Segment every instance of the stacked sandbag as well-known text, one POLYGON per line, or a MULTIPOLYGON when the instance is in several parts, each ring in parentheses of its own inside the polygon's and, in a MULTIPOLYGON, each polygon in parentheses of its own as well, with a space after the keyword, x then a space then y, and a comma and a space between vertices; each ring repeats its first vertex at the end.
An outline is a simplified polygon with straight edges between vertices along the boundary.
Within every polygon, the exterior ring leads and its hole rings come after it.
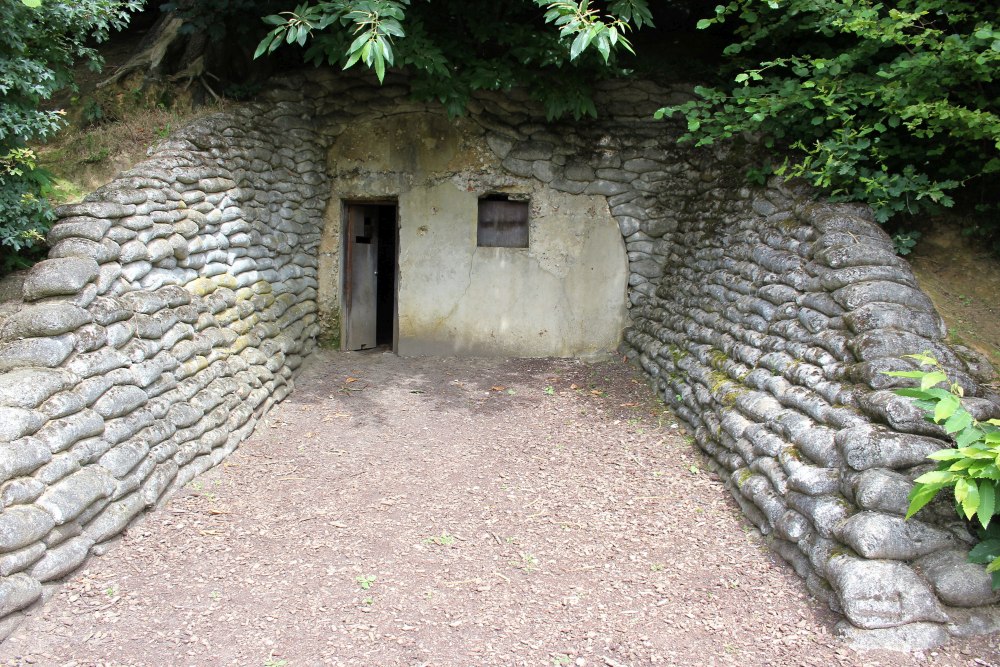
POLYGON ((270 103, 204 118, 152 150, 151 158, 75 205, 63 207, 49 235, 50 255, 30 270, 19 287, 20 302, 7 303, 0 317, 0 602, 0 637, 6 637, 48 584, 71 572, 92 552, 113 541, 138 514, 226 457, 250 432, 262 414, 291 391, 293 374, 313 348, 316 329, 316 253, 327 196, 321 146, 303 107, 277 98, 270 103))
MULTIPOLYGON (((907 383, 883 372, 915 368, 905 354, 932 352, 966 390, 965 404, 979 420, 1000 415, 999 398, 983 388, 993 371, 975 352, 946 343, 941 319, 866 208, 814 202, 812 192, 775 181, 761 188, 745 178, 758 150, 754 145, 695 148, 677 144, 680 126, 650 119, 657 107, 686 100, 690 93, 641 82, 596 83, 599 119, 553 123, 519 91, 479 94, 470 103, 467 121, 479 127, 477 150, 492 156, 440 175, 462 188, 540 186, 564 192, 604 195, 622 231, 629 262, 630 324, 621 350, 645 371, 663 399, 689 427, 747 516, 820 598, 847 618, 842 628, 861 642, 929 646, 954 635, 1000 629, 996 594, 983 567, 966 561, 973 538, 947 501, 932 503, 915 518, 903 521, 914 478, 930 468, 925 456, 948 445, 942 431, 891 389, 907 383)), ((0 305, 0 636, 5 636, 46 584, 65 574, 121 531, 137 514, 230 453, 268 407, 291 391, 293 374, 313 348, 317 326, 317 256, 329 192, 338 190, 328 179, 326 148, 354 119, 373 120, 401 113, 444 113, 438 105, 412 101, 406 80, 390 74, 381 88, 356 77, 321 71, 289 80, 263 103, 202 119, 158 147, 149 160, 62 214, 50 237, 53 253, 14 288, 0 283, 0 295, 15 292, 20 301, 0 305)))
POLYGON ((921 410, 891 390, 912 382, 885 375, 886 371, 913 370, 917 364, 903 355, 930 352, 965 389, 964 405, 980 420, 1000 416, 1000 401, 981 384, 996 377, 981 355, 946 342, 944 323, 866 206, 814 202, 813 192, 774 180, 765 187, 751 187, 744 178, 757 151, 752 145, 694 149, 676 144, 680 128, 649 120, 657 107, 685 100, 686 92, 612 81, 599 86, 600 119, 589 122, 546 124, 522 95, 485 95, 472 104, 472 116, 483 128, 485 141, 512 178, 538 180, 559 191, 605 195, 624 237, 629 261, 629 300, 632 325, 625 331, 624 353, 643 368, 662 397, 691 428, 700 447, 709 454, 746 515, 806 581, 810 591, 847 617, 842 629, 861 643, 918 647, 939 644, 954 635, 1000 629, 999 592, 994 592, 984 567, 966 561, 975 539, 945 498, 904 522, 914 478, 934 467, 925 456, 950 445, 940 428, 926 421, 921 410))
POLYGON ((894 254, 892 243, 863 207, 812 203, 804 193, 775 182, 733 220, 692 217, 650 240, 655 271, 633 262, 632 327, 626 330, 624 351, 647 372, 664 399, 693 430, 699 446, 710 455, 746 515, 806 581, 811 591, 850 621, 842 629, 862 643, 931 646, 956 635, 1000 628, 995 602, 1000 601, 983 566, 966 562, 975 539, 945 499, 932 505, 904 522, 912 480, 933 467, 925 456, 949 445, 941 429, 925 420, 921 410, 891 390, 908 382, 883 373, 917 368, 904 354, 931 352, 966 389, 965 406, 982 420, 1000 415, 997 397, 986 393, 980 382, 991 377, 987 364, 971 351, 947 345, 944 325, 905 262, 894 254))

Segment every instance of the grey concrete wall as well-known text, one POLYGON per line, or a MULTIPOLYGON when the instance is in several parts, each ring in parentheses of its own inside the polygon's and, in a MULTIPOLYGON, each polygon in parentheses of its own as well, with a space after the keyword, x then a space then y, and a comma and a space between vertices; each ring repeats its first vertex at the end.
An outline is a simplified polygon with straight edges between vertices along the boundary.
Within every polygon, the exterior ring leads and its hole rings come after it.
MULTIPOLYGON (((575 356, 605 355, 618 347, 625 322, 625 292, 628 273, 624 243, 603 196, 557 192, 536 179, 512 177, 486 143, 483 129, 471 120, 450 121, 441 110, 370 106, 370 116, 349 125, 333 139, 329 154, 332 194, 326 234, 331 255, 340 247, 340 201, 383 197, 397 201, 399 226, 398 285, 398 353, 402 355, 575 356), (530 198, 529 248, 478 248, 476 238, 479 197, 500 192, 530 198)), ((321 302, 324 314, 339 309, 339 271, 330 269, 321 278, 321 302)))

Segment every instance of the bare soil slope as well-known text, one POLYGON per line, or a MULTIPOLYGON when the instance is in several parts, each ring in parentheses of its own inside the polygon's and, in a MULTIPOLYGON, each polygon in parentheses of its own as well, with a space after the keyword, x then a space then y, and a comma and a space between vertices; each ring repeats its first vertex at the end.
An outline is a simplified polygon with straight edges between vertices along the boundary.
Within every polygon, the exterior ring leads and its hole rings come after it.
POLYGON ((1000 260, 990 255, 965 238, 955 227, 937 226, 927 231, 909 258, 917 275, 921 286, 930 296, 949 328, 949 339, 975 349, 986 356, 995 368, 1000 368, 1000 260))

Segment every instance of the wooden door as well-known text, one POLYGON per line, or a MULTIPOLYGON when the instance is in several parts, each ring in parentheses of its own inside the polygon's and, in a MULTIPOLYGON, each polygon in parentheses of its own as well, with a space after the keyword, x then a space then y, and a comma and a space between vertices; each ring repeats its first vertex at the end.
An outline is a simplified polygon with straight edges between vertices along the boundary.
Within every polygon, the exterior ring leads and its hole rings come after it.
POLYGON ((346 350, 372 349, 377 346, 377 288, 378 244, 378 206, 353 204, 347 206, 347 233, 345 247, 346 263, 345 268, 346 350))

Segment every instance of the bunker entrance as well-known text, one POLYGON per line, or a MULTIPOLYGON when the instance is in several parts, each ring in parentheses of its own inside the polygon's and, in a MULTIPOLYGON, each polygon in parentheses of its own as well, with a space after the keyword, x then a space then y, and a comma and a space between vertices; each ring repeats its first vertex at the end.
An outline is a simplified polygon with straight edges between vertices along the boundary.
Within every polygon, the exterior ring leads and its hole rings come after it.
POLYGON ((397 263, 398 231, 396 202, 345 202, 345 220, 343 256, 344 260, 343 301, 344 307, 344 349, 357 351, 386 345, 395 351, 397 334, 397 263))

